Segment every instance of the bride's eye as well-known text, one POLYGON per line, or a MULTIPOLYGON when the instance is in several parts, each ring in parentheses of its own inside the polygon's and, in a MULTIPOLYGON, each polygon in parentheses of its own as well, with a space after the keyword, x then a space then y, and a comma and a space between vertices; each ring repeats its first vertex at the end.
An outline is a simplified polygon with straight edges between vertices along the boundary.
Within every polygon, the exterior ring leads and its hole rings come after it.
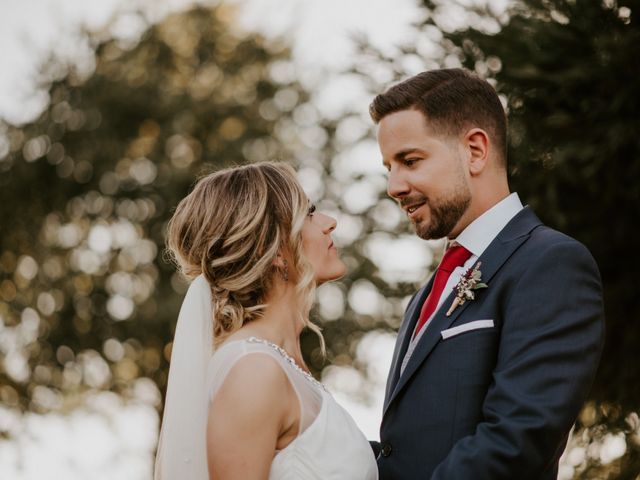
POLYGON ((313 204, 311 204, 308 209, 308 214, 309 216, 313 216, 313 214, 316 210, 316 206, 313 204))

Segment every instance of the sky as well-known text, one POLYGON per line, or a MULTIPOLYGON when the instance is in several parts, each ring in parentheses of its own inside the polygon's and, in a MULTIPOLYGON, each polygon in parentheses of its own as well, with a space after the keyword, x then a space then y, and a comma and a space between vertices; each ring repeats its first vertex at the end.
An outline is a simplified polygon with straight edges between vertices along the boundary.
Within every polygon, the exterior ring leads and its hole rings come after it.
MULTIPOLYGON (((3 73, 0 77, 0 117, 16 123, 26 122, 34 118, 46 103, 44 92, 38 90, 37 75, 41 63, 52 55, 90 72, 92 65, 92 51, 79 33, 80 28, 102 32, 106 35, 134 39, 144 30, 146 24, 139 12, 147 19, 158 20, 170 12, 186 8, 196 3, 188 0, 104 0, 87 2, 82 0, 0 0, 0 68, 3 73)), ((240 26, 250 31, 257 31, 271 37, 278 35, 292 40, 294 58, 303 71, 317 72, 320 68, 335 71, 348 66, 354 50, 350 36, 356 32, 366 34, 373 44, 387 51, 395 45, 408 40, 414 30, 411 24, 423 17, 414 0, 310 0, 278 0, 276 10, 272 0, 227 0, 241 7, 240 26)), ((201 1, 205 5, 215 5, 218 1, 201 1)))

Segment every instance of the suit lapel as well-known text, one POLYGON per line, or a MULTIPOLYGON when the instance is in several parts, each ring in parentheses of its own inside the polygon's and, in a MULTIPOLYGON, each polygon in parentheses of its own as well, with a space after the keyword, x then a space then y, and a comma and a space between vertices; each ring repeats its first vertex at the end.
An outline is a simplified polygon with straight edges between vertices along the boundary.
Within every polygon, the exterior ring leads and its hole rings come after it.
MULTIPOLYGON (((398 334, 402 344, 402 348, 395 352, 392 371, 396 380, 389 382, 385 397, 384 414, 395 398, 441 339, 441 331, 447 329, 466 309, 471 302, 467 301, 462 306, 458 306, 448 318, 446 313, 455 297, 455 290, 450 294, 432 319, 414 351, 402 375, 398 378, 400 366, 408 345, 413 329, 408 328, 398 334)), ((491 280, 502 266, 517 249, 523 243, 528 239, 531 231, 542 224, 530 208, 526 207, 510 221, 478 259, 481 263, 482 281, 491 287, 491 280)), ((413 312, 406 312, 415 316, 415 309, 419 313, 421 302, 415 302, 413 312)), ((415 326, 417 318, 411 317, 410 321, 406 322, 407 326, 415 326)), ((480 290, 475 301, 482 301, 482 290, 480 290)), ((433 281, 433 277, 428 285, 424 289, 428 292, 433 281)), ((422 292, 422 301, 426 297, 426 293, 422 292)))
POLYGON ((400 375, 400 368, 413 334, 423 304, 432 287, 434 279, 433 274, 428 283, 420 289, 411 301, 408 307, 402 324, 399 330, 388 379, 385 392, 385 400, 384 404, 387 405, 388 400, 395 387, 400 375))

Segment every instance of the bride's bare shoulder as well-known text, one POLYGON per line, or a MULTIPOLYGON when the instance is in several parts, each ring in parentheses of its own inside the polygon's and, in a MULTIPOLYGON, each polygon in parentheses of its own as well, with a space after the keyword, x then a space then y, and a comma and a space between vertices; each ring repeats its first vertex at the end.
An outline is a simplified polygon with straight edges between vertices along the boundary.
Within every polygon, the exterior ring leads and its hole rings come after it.
POLYGON ((259 387, 265 389, 279 388, 288 383, 287 376, 279 362, 271 355, 266 351, 257 350, 248 352, 234 362, 233 366, 229 372, 224 383, 223 388, 227 389, 236 388, 253 390, 259 387))
POLYGON ((285 372, 273 356, 255 353, 244 355, 235 362, 212 401, 211 415, 221 415, 225 417, 225 422, 233 424, 235 428, 255 428, 260 425, 266 427, 268 423, 275 423, 279 426, 290 410, 295 394, 292 390, 285 372))

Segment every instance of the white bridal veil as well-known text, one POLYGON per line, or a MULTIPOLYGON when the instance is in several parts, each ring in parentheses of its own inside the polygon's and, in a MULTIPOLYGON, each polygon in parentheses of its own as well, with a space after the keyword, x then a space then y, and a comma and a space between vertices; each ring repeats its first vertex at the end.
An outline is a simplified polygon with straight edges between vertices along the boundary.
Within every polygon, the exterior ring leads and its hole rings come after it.
POLYGON ((203 480, 208 479, 206 452, 206 428, 208 409, 206 386, 206 373, 208 362, 213 352, 213 328, 212 301, 210 287, 204 276, 200 275, 192 281, 181 307, 176 328, 172 350, 167 390, 165 399, 163 419, 156 457, 154 480, 203 480))

